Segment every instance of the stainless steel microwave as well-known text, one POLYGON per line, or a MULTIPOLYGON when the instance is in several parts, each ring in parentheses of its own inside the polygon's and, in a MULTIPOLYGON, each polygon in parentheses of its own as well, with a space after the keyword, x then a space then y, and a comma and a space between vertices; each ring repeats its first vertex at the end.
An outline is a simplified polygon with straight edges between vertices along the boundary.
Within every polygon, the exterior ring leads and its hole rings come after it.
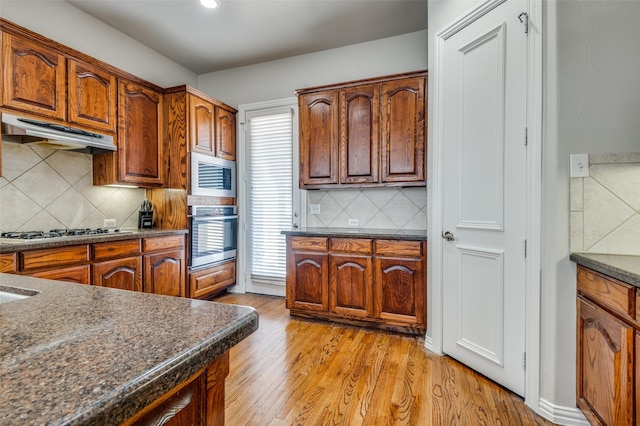
POLYGON ((196 153, 191 153, 191 194, 201 196, 231 197, 236 198, 236 162, 196 153))

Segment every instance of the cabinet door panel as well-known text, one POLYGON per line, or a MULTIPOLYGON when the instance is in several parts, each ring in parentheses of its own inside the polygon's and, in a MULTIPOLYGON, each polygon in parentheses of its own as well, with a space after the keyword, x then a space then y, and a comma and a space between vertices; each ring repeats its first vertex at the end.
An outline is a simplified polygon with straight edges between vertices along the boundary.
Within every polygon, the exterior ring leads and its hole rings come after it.
POLYGON ((142 291, 142 262, 141 257, 128 258, 96 263, 92 265, 92 285, 135 291, 142 291))
POLYGON ((190 284, 189 297, 202 299, 207 298, 223 290, 236 283, 236 260, 218 265, 212 268, 190 272, 189 277, 190 284))
POLYGON ((5 254, 0 254, 0 272, 9 273, 15 272, 17 263, 16 260, 17 256, 16 253, 7 253, 5 254))
POLYGON ((302 186, 318 184, 333 184, 338 183, 338 97, 337 91, 329 91, 316 94, 303 95, 299 97, 300 121, 300 142, 301 182, 302 186))
POLYGON ((382 162, 381 166, 382 172, 381 181, 386 182, 420 182, 425 180, 425 116, 426 108, 424 95, 426 78, 422 77, 416 77, 382 84, 381 95, 381 112, 382 134, 381 142, 382 162))
POLYGON ((163 170, 167 168, 164 162, 164 152, 161 148, 162 122, 162 99, 160 94, 149 89, 131 82, 120 82, 119 104, 118 153, 119 167, 119 180, 125 182, 153 186, 160 186, 163 182, 164 177, 163 170))
POLYGON ((373 307, 371 288, 373 280, 372 265, 372 256, 366 256, 362 257, 352 256, 330 255, 329 310, 336 313, 349 316, 362 317, 372 317, 373 307))
POLYGON ((4 105, 17 109, 34 113, 58 119, 66 119, 66 65, 64 56, 39 44, 5 32, 3 38, 4 93, 3 98, 4 105))
POLYGON ((220 158, 226 159, 234 162, 236 158, 236 123, 235 114, 216 106, 216 156, 220 158))
POLYGON ((374 311, 375 315, 390 322, 414 324, 420 327, 426 327, 425 273, 422 260, 412 259, 382 258, 377 257, 375 261, 376 271, 375 287, 376 291, 374 298, 375 302, 374 311))
POLYGON ((328 254, 308 253, 299 253, 293 252, 287 261, 290 262, 289 269, 292 273, 287 275, 287 308, 292 308, 310 310, 316 310, 326 311, 328 307, 328 254))
POLYGON ((176 250, 171 252, 165 252, 144 256, 144 282, 143 291, 150 293, 181 297, 186 296, 186 289, 184 284, 185 266, 184 251, 180 250, 176 250))
POLYGON ((379 110, 378 85, 368 85, 342 90, 340 94, 340 183, 373 183, 378 182, 379 158, 379 110))
POLYGON ((602 309, 578 296, 579 321, 578 326, 578 359, 577 374, 578 380, 577 393, 578 405, 585 413, 591 422, 595 424, 601 423, 607 425, 633 425, 633 396, 634 392, 633 367, 633 347, 634 329, 602 309))
POLYGON ((94 66, 77 62, 69 59, 68 78, 69 121, 110 132, 116 132, 117 84, 116 77, 94 66))
POLYGON ((191 147, 192 151, 214 156, 215 154, 215 108, 213 104, 198 97, 191 95, 189 97, 190 123, 190 133, 191 147))

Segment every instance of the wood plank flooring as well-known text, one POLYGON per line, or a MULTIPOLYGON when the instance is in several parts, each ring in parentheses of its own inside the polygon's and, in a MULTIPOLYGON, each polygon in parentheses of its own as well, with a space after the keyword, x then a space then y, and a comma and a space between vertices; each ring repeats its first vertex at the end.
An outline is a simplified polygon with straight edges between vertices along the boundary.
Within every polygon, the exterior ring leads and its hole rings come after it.
POLYGON ((283 298, 249 294, 225 294, 215 301, 252 306, 258 310, 260 317, 259 329, 230 351, 230 373, 226 382, 226 424, 230 426, 313 425, 417 425, 421 426, 460 425, 552 425, 524 405, 521 398, 450 358, 429 353, 424 347, 424 339, 397 334, 290 317, 283 298))

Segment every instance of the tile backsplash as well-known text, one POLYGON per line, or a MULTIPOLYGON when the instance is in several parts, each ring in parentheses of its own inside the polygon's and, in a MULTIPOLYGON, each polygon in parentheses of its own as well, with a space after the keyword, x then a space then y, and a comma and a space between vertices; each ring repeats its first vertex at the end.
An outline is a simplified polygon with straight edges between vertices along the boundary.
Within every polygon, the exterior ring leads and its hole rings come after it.
POLYGON ((427 192, 425 187, 418 187, 414 188, 374 188, 327 190, 317 190, 307 191, 308 205, 315 204, 320 205, 320 214, 307 214, 307 223, 309 227, 349 227, 349 219, 358 219, 358 228, 391 229, 407 229, 426 230, 427 224, 427 192))
POLYGON ((571 179, 571 251, 576 252, 610 254, 640 255, 640 153, 628 154, 598 154, 589 156, 589 177, 571 179))
POLYGON ((116 219, 116 226, 124 228, 136 228, 139 205, 145 196, 145 189, 92 186, 92 158, 87 154, 47 149, 12 143, 2 143, 2 177, 0 177, 0 231, 46 230, 60 228, 91 228, 102 227, 105 219, 116 219))

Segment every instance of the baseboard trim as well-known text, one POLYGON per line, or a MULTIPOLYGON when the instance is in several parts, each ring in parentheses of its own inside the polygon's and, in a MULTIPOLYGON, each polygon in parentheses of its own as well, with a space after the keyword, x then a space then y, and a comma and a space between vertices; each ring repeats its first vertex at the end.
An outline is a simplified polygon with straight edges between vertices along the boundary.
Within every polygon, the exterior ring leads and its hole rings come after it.
POLYGON ((579 408, 575 407, 569 407, 556 405, 540 397, 539 406, 539 414, 546 419, 552 422, 560 425, 575 426, 590 426, 590 424, 579 408))

